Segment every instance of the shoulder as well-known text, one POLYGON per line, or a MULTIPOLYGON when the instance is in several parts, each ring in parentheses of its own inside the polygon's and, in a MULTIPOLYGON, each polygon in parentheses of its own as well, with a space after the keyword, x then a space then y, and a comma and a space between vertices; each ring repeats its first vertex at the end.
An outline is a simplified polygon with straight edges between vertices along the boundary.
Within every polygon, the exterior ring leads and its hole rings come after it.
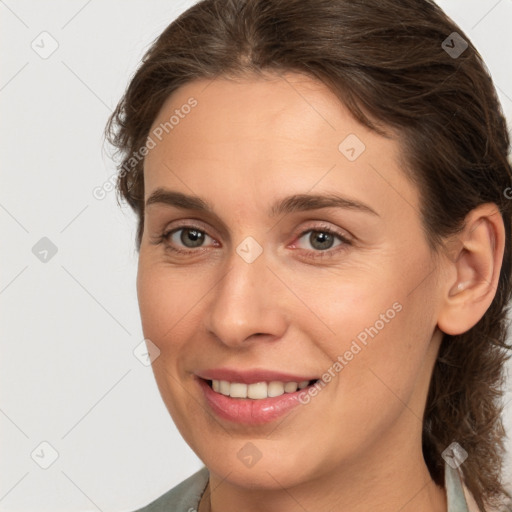
POLYGON ((144 507, 133 512, 189 512, 193 510, 197 511, 200 499, 208 483, 209 473, 207 468, 203 467, 198 471, 164 494, 144 507))

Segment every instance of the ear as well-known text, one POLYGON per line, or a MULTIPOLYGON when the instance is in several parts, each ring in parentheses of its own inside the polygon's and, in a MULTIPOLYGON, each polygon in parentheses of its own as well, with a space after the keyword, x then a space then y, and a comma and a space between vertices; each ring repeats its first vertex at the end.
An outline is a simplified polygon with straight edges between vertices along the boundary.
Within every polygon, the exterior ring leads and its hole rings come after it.
POLYGON ((483 316, 493 301, 497 288, 503 257, 505 242, 505 231, 502 216, 496 204, 492 203, 486 203, 479 206, 467 214, 463 230, 452 238, 446 247, 450 247, 443 262, 446 272, 442 273, 444 281, 441 286, 441 306, 438 318, 438 326, 441 331, 450 335, 459 335, 471 329, 483 316))

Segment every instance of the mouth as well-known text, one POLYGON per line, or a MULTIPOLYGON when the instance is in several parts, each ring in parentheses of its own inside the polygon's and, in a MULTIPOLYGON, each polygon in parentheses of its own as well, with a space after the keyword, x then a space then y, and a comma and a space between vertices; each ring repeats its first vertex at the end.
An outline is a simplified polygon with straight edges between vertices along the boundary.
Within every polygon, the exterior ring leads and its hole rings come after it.
POLYGON ((262 400, 270 398, 276 398, 286 394, 295 393, 314 385, 319 379, 304 380, 299 382, 291 381, 263 381, 249 384, 238 382, 232 382, 224 380, 218 380, 214 379, 210 380, 205 379, 201 379, 216 393, 232 398, 256 400, 262 400))
MULTIPOLYGON (((221 419, 233 423, 249 425, 262 425, 277 420, 299 406, 309 403, 313 390, 312 386, 317 386, 321 379, 317 377, 318 373, 314 373, 304 370, 291 373, 275 369, 254 367, 250 368, 241 368, 219 367, 199 370, 195 373, 195 379, 203 396, 206 409, 221 419)), ((314 407, 302 410, 315 411, 314 407)), ((320 403, 325 400, 321 398, 320 403)))
POLYGON ((264 381, 248 383, 234 382, 212 379, 208 379, 198 377, 197 381, 205 399, 205 406, 220 419, 227 421, 231 424, 262 425, 275 421, 306 402, 301 399, 301 395, 309 393, 309 387, 313 386, 321 379, 315 379, 300 381, 264 381))

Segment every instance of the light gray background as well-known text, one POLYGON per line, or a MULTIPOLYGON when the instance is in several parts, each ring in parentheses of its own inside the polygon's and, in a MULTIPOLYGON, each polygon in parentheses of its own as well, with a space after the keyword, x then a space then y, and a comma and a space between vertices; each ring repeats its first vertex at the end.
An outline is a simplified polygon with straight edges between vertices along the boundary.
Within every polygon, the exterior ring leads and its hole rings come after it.
MULTIPOLYGON (((92 188, 103 184, 115 171, 114 165, 102 151, 102 132, 106 121, 148 45, 180 13, 195 2, 191 1, 132 0, 0 1, 1 72, 0 77, 0 137, 3 177, 0 193, 0 220, 3 234, 0 297, 2 312, 2 353, 0 371, 0 425, 2 436, 0 463, 0 511, 130 511, 150 501, 201 467, 200 461, 180 437, 161 400, 150 368, 143 365, 132 352, 143 340, 136 297, 135 219, 128 207, 118 208, 113 191, 102 201, 93 198, 92 188), (42 263, 31 250, 45 236, 57 247, 57 254, 42 263), (52 49, 51 44, 58 44, 56 51, 45 59, 39 55, 52 49), (39 466, 51 463, 54 449, 59 456, 47 470, 39 466)), ((469 36, 483 56, 493 76, 507 117, 512 120, 512 0, 446 0, 438 2, 469 36)), ((506 426, 512 433, 512 402, 507 403, 506 426)))

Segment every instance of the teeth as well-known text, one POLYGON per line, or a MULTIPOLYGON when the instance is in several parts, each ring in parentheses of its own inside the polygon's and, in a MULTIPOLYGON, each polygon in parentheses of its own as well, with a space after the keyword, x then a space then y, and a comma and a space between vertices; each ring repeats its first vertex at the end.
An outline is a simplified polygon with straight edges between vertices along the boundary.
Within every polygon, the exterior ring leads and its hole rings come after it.
POLYGON ((247 398, 248 389, 248 385, 247 384, 239 383, 231 383, 230 386, 230 390, 229 395, 234 398, 247 398))
POLYGON ((265 382, 261 382, 250 384, 239 383, 220 380, 212 380, 212 389, 216 392, 235 398, 264 399, 270 397, 277 397, 287 393, 292 393, 300 389, 307 387, 309 381, 293 382, 283 382, 277 381, 265 382))
POLYGON ((285 384, 282 382, 277 381, 273 381, 268 384, 268 388, 267 393, 268 397, 272 397, 281 396, 285 391, 285 384))
POLYGON ((284 391, 288 393, 292 393, 296 391, 297 391, 298 385, 298 383, 296 382, 289 382, 284 385, 284 391))
POLYGON ((247 386, 247 397, 253 399, 260 399, 267 398, 268 386, 266 382, 257 383, 251 384, 247 386))
POLYGON ((224 395, 229 396, 230 392, 230 383, 227 381, 220 381, 219 384, 219 392, 224 395))

